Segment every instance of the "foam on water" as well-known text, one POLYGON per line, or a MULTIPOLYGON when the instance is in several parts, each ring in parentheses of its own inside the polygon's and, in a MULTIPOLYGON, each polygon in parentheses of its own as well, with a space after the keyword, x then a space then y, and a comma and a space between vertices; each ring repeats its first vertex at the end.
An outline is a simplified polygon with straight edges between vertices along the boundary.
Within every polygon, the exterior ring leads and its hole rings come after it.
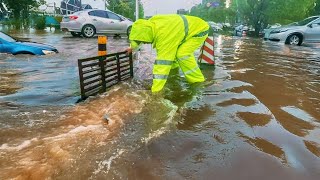
MULTIPOLYGON (((116 159, 120 157, 125 151, 126 150, 121 149, 119 150, 117 150, 117 152, 107 160, 106 160, 99 162, 98 166, 98 170, 97 168, 93 173, 95 175, 97 175, 99 173, 106 167, 107 169, 106 173, 108 173, 111 167, 111 163, 116 159)), ((92 179, 92 178, 93 177, 89 178, 92 179)))
MULTIPOLYGON (((168 109, 168 112, 166 112, 166 118, 162 124, 162 125, 163 126, 158 129, 156 129, 148 134, 147 137, 143 137, 141 138, 141 142, 147 144, 152 140, 160 136, 170 130, 171 127, 177 123, 174 121, 174 117, 176 116, 178 109, 178 107, 169 100, 165 99, 161 99, 160 102, 160 104, 164 106, 164 108, 168 109)), ((158 107, 161 108, 161 106, 158 107)))
POLYGON ((11 151, 16 150, 14 151, 19 151, 30 146, 32 143, 33 142, 37 141, 38 139, 36 138, 32 138, 34 139, 24 141, 20 144, 16 146, 10 146, 6 143, 1 145, 0 148, 0 150, 6 150, 11 151))
MULTIPOLYGON (((20 178, 24 179, 28 177, 32 177, 36 179, 43 179, 53 177, 54 173, 61 170, 70 168, 73 163, 77 163, 78 159, 84 154, 95 148, 102 147, 109 143, 113 143, 110 135, 119 133, 120 128, 135 114, 139 114, 145 105, 147 94, 143 91, 138 91, 132 92, 126 90, 126 86, 117 86, 107 93, 96 98, 92 98, 70 110, 65 114, 61 114, 59 119, 58 125, 54 123, 52 129, 48 126, 47 132, 40 136, 36 133, 32 134, 31 137, 24 137, 19 145, 10 145, 10 143, 5 143, 0 146, 0 161, 4 162, 5 167, 0 166, 2 170, 0 170, 0 179, 20 178), (103 118, 106 113, 110 118, 112 123, 106 123, 103 118), (14 169, 9 167, 15 167, 14 169)), ((99 166, 107 167, 108 172, 109 171, 112 161, 123 153, 125 150, 119 150, 116 155, 112 156, 107 160, 102 162, 99 166)), ((28 115, 26 113, 21 116, 28 115)))
POLYGON ((147 144, 153 139, 159 137, 167 131, 168 129, 164 127, 161 128, 151 133, 149 133, 147 137, 145 137, 141 138, 141 142, 147 144))

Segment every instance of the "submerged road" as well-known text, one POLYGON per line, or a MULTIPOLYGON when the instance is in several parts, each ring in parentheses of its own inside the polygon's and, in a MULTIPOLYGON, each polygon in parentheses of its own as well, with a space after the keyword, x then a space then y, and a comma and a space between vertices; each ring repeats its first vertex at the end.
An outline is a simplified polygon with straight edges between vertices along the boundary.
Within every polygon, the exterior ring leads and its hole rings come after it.
MULTIPOLYGON (((135 78, 115 86, 106 93, 77 104, 79 93, 77 59, 97 55, 97 39, 73 38, 66 34, 49 32, 38 33, 32 32, 14 32, 15 36, 33 41, 51 44, 57 47, 60 53, 48 56, 10 55, 0 53, 0 179, 148 179, 299 179, 316 180, 320 175, 320 45, 308 44, 300 47, 288 46, 256 39, 220 36, 215 37, 217 61, 215 69, 211 67, 201 67, 206 79, 205 83, 189 85, 180 74, 172 74, 166 85, 164 93, 153 96, 149 91, 152 75, 152 65, 155 55, 150 46, 146 46, 134 64, 135 78), (103 118, 107 114, 111 122, 106 123, 103 118)), ((128 45, 126 38, 118 39, 109 38, 108 49, 109 53, 124 50, 128 45)))

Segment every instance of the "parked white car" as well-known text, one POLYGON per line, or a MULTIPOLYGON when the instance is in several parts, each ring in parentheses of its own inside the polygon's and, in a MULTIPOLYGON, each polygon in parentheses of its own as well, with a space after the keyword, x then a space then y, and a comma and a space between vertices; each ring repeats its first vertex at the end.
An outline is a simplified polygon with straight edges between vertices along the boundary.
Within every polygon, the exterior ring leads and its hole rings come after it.
POLYGON ((231 24, 229 23, 223 23, 223 27, 230 28, 231 26, 231 24))
POLYGON ((296 45, 300 45, 305 42, 306 43, 320 43, 320 16, 313 16, 299 22, 293 23, 286 26, 282 26, 277 28, 272 28, 265 30, 264 40, 268 40, 273 41, 283 42, 286 44, 296 45))
POLYGON ((249 27, 246 25, 241 24, 241 25, 236 26, 234 30, 234 35, 236 36, 240 36, 240 38, 243 34, 243 32, 247 32, 246 33, 249 31, 249 27))
POLYGON ((133 22, 129 19, 115 13, 111 11, 106 10, 90 9, 86 9, 88 10, 79 11, 67 16, 64 16, 60 25, 62 31, 66 31, 70 32, 74 36, 78 36, 82 35, 85 37, 92 37, 96 34, 110 34, 119 35, 124 34, 129 35, 133 22))
POLYGON ((223 29, 223 25, 220 23, 216 23, 212 21, 208 21, 208 24, 212 27, 213 31, 217 31, 215 32, 222 30, 223 29))
POLYGON ((277 23, 276 23, 272 25, 268 25, 267 29, 274 28, 278 28, 282 26, 281 24, 277 23))

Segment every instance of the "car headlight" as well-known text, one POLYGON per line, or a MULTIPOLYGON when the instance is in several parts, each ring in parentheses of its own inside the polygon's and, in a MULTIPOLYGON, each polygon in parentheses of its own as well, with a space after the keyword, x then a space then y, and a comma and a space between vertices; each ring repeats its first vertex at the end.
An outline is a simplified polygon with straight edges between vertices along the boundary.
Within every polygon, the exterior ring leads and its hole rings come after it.
POLYGON ((45 55, 54 54, 55 54, 55 51, 47 50, 42 50, 42 51, 45 55))
POLYGON ((280 33, 288 31, 288 29, 276 29, 278 30, 274 30, 269 33, 273 34, 280 33))

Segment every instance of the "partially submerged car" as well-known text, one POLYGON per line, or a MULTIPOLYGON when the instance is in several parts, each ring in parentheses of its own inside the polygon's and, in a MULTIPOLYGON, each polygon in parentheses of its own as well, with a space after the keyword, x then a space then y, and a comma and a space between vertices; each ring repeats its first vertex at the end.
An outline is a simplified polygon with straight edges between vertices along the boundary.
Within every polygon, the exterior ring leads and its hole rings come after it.
POLYGON ((49 54, 58 53, 58 51, 55 47, 48 45, 39 43, 24 41, 20 41, 2 32, 0 32, 0 53, 6 53, 15 55, 18 54, 22 54, 41 55, 45 55, 49 54))
POLYGON ((92 37, 96 34, 108 34, 119 35, 123 34, 130 35, 131 27, 133 23, 130 19, 124 17, 108 10, 88 9, 87 10, 79 11, 67 16, 64 16, 60 25, 62 31, 70 32, 74 36, 83 36, 88 38, 92 37))
POLYGON ((300 45, 305 42, 306 43, 320 43, 320 16, 313 16, 308 18, 307 18, 299 22, 292 23, 288 25, 275 28, 266 29, 265 32, 264 39, 267 40, 274 41, 283 42, 286 44, 296 45, 300 45))

